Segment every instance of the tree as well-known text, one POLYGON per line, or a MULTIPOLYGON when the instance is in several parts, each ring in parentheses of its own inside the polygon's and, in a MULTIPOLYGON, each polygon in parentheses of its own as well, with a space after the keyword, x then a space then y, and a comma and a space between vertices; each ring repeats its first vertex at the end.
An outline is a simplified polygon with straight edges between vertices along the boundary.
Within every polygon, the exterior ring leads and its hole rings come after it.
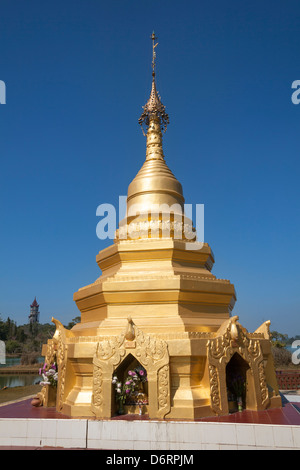
POLYGON ((21 347, 19 342, 14 340, 8 339, 5 344, 6 348, 6 353, 9 354, 20 353, 21 351, 21 347))
POLYGON ((273 346, 279 348, 285 348, 287 344, 288 340, 288 335, 286 334, 282 334, 276 331, 272 331, 271 334, 271 341, 273 346))
POLYGON ((21 343, 25 343, 26 339, 27 339, 27 335, 26 335, 23 327, 18 327, 16 335, 16 339, 21 343))
POLYGON ((5 323, 1 320, 0 321, 0 340, 5 341, 7 340, 7 334, 6 327, 5 323))
POLYGON ((73 321, 69 322, 66 328, 69 329, 71 329, 73 326, 81 321, 81 317, 79 316, 78 316, 73 319, 71 320, 73 321))

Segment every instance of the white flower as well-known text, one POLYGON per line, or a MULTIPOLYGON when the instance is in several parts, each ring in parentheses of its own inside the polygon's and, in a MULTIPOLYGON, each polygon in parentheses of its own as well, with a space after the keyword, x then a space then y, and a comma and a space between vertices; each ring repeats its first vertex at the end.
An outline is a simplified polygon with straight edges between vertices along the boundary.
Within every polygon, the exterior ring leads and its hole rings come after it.
POLYGON ((117 387, 120 388, 121 388, 122 384, 120 381, 118 384, 117 382, 117 387))
POLYGON ((121 393, 121 389, 119 388, 118 387, 116 391, 118 392, 116 393, 121 393))
POLYGON ((41 380, 40 385, 45 386, 46 385, 50 385, 50 382, 48 381, 42 381, 41 380))

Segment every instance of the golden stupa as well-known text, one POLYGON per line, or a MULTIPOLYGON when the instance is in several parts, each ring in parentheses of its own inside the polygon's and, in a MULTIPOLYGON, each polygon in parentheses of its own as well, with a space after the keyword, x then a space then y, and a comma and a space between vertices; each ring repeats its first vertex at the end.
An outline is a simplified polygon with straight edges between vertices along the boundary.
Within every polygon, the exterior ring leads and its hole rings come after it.
MULTIPOLYGON (((139 122, 147 130, 146 161, 128 188, 126 219, 121 222, 112 245, 98 253, 96 260, 102 274, 95 282, 78 290, 73 296, 81 315, 81 321, 68 331, 58 320, 52 319, 56 326, 54 337, 44 347, 45 363, 50 364, 56 360, 58 368, 58 380, 56 398, 56 409, 66 415, 82 417, 110 418, 119 410, 115 398, 114 377, 123 382, 130 371, 141 366, 147 375, 147 383, 138 394, 143 397, 143 413, 148 414, 150 419, 193 419, 206 416, 228 414, 234 401, 234 381, 240 380, 242 408, 257 410, 281 406, 271 351, 269 322, 265 322, 253 333, 248 332, 231 313, 236 300, 235 288, 230 281, 216 278, 211 272, 214 262, 213 254, 208 244, 198 242, 192 222, 184 215, 184 200, 182 187, 165 162, 162 144, 162 133, 170 121, 157 91, 155 76, 156 38, 153 32, 152 89, 139 122)), ((39 395, 44 406, 51 406, 50 391, 46 384, 39 395)), ((125 404, 124 413, 137 413, 137 406, 125 404)))

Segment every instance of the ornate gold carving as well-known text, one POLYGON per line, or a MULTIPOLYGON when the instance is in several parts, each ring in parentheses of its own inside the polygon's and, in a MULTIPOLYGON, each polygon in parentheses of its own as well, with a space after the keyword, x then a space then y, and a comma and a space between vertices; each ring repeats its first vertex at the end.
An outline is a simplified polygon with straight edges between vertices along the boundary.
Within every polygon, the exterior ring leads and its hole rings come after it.
MULTIPOLYGON (((62 409, 63 405, 65 389, 66 362, 67 356, 67 336, 71 336, 72 334, 70 331, 65 329, 61 322, 53 318, 52 317, 52 321, 55 325, 56 329, 52 339, 47 341, 47 348, 45 358, 45 363, 49 365, 56 361, 58 369, 57 401, 57 410, 59 411, 62 409)), ((44 404, 46 404, 47 394, 45 386, 39 394, 39 398, 40 397, 44 404)))
POLYGON ((66 335, 66 331, 64 327, 61 322, 53 318, 52 317, 52 321, 55 325, 57 327, 52 340, 56 343, 56 358, 58 369, 58 374, 57 397, 57 409, 61 410, 63 406, 64 397, 65 389, 66 361, 67 354, 66 335))
POLYGON ((269 398, 268 390, 265 378, 264 365, 262 360, 258 365, 259 383, 260 387, 261 399, 262 405, 264 405, 268 402, 269 398))
POLYGON ((111 381, 114 370, 118 367, 128 354, 132 354, 147 371, 149 391, 149 413, 156 417, 164 417, 170 410, 170 390, 169 367, 169 360, 168 347, 166 342, 162 340, 146 334, 139 330, 129 317, 130 328, 134 331, 134 338, 135 348, 126 349, 128 341, 128 325, 124 332, 119 336, 114 336, 98 343, 96 349, 93 361, 94 366, 93 375, 93 398, 92 409, 97 417, 110 417, 111 413, 111 403, 109 399, 104 402, 104 392, 107 397, 111 398, 111 381))
POLYGON ((93 391, 92 402, 94 406, 100 409, 102 405, 103 401, 103 393, 102 389, 103 381, 103 375, 102 368, 98 366, 94 365, 93 384, 93 391))
POLYGON ((115 235, 116 240, 135 240, 149 237, 149 232, 153 233, 151 238, 162 238, 169 237, 181 240, 187 240, 191 242, 196 239, 196 232, 191 222, 174 221, 168 220, 164 221, 160 220, 149 220, 151 221, 135 222, 131 222, 121 226, 116 230, 115 235))
MULTIPOLYGON (((49 365, 53 364, 56 359, 57 342, 52 339, 49 339, 47 343, 47 349, 45 359, 45 364, 49 365)), ((46 386, 43 386, 41 390, 37 395, 37 396, 41 401, 41 403, 45 406, 47 406, 47 390, 46 386)))
POLYGON ((220 400, 219 385, 219 381, 218 372, 216 366, 210 364, 209 367, 209 377, 211 393, 211 406, 214 411, 218 412, 220 409, 220 400))
POLYGON ((170 410, 170 390, 169 383, 170 379, 169 374, 169 365, 165 364, 162 368, 159 369, 158 374, 158 383, 157 381, 158 389, 157 393, 158 397, 158 417, 163 418, 170 410))
POLYGON ((246 347, 249 354, 252 358, 253 360, 260 356, 261 354, 261 350, 259 342, 259 340, 250 339, 245 336, 243 339, 244 341, 245 347, 246 347))
POLYGON ((142 331, 138 330, 136 335, 137 347, 138 349, 136 355, 139 361, 146 367, 150 364, 153 364, 163 359, 167 349, 167 343, 164 341, 150 335, 145 335, 142 331))
POLYGON ((234 353, 238 353, 248 364, 252 372, 255 388, 257 391, 256 396, 260 396, 260 403, 258 403, 258 408, 262 408, 267 405, 269 398, 268 389, 266 384, 264 368, 263 356, 260 343, 261 339, 259 335, 249 335, 246 329, 242 327, 237 322, 238 317, 232 317, 228 322, 227 326, 221 330, 221 334, 207 342, 207 348, 211 402, 211 408, 218 414, 227 413, 228 409, 226 387, 226 365, 230 360, 234 353))
POLYGON ((56 344, 54 340, 53 339, 49 339, 47 343, 47 350, 45 358, 45 364, 49 365, 53 363, 55 361, 56 353, 56 344))
POLYGON ((97 343, 96 353, 96 357, 100 360, 105 361, 109 360, 112 356, 116 355, 119 351, 124 342, 125 336, 123 335, 117 337, 113 336, 109 339, 102 340, 97 343))

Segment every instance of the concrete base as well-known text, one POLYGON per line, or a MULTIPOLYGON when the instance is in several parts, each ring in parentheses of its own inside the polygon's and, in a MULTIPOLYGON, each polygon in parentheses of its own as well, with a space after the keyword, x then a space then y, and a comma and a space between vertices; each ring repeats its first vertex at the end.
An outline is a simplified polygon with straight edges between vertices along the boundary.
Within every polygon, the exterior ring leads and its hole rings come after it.
POLYGON ((254 449, 300 449, 300 415, 297 404, 288 401, 287 396, 283 396, 283 406, 278 409, 272 409, 259 412, 245 411, 221 417, 202 418, 201 421, 151 420, 146 416, 131 415, 116 417, 109 420, 102 420, 81 418, 70 418, 58 412, 54 408, 38 407, 31 406, 31 398, 0 405, 0 449, 12 447, 39 448, 47 447, 60 448, 123 450, 167 450, 174 451, 216 449, 220 450, 227 449, 254 449))
POLYGON ((215 450, 231 449, 235 450, 282 449, 300 449, 300 426, 255 424, 236 423, 198 422, 131 421, 121 420, 100 421, 83 419, 33 419, 1 418, 0 423, 0 446, 52 447, 86 449, 145 450, 215 450))

